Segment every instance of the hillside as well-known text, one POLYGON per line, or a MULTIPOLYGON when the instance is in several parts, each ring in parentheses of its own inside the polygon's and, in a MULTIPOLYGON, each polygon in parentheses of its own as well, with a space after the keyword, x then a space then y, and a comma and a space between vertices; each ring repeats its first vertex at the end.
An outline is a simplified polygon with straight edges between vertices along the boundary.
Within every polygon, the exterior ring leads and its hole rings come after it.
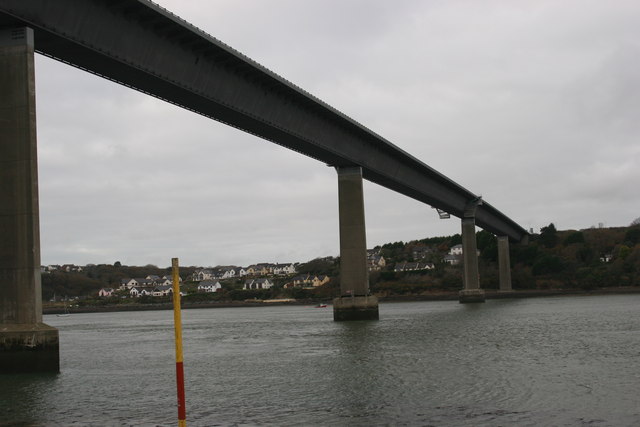
MULTIPOLYGON (((512 280, 514 289, 581 289, 588 290, 603 287, 640 286, 640 225, 615 228, 596 228, 581 230, 557 230, 552 223, 531 236, 529 245, 511 245, 512 280)), ((415 295, 462 289, 462 265, 452 262, 450 250, 461 242, 460 234, 405 242, 389 243, 369 250, 369 257, 379 264, 371 265, 370 284, 372 292, 380 296, 415 295), (415 263, 415 270, 399 271, 411 263, 415 263)), ((88 265, 77 271, 56 270, 42 273, 43 300, 47 301, 54 297, 95 297, 100 288, 118 288, 122 279, 152 275, 162 276, 170 273, 169 269, 149 265, 142 267, 115 265, 88 265)), ((299 287, 283 288, 290 278, 275 278, 273 288, 259 291, 242 291, 241 279, 222 281, 223 291, 204 299, 212 300, 285 297, 292 298, 331 298, 339 293, 339 258, 327 257, 296 265, 297 274, 326 275, 331 279, 329 283, 314 289, 299 287)), ((497 247, 496 236, 481 230, 477 235, 481 287, 485 289, 498 289, 497 247)), ((185 286, 192 291, 196 285, 187 281, 198 267, 183 267, 180 274, 186 281, 185 286)), ((192 299, 203 299, 194 295, 192 299)))

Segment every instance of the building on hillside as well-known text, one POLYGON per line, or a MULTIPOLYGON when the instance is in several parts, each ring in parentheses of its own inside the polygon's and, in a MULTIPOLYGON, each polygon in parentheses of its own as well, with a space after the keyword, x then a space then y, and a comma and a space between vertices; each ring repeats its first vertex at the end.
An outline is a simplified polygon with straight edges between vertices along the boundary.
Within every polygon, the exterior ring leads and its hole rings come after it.
POLYGON ((233 266, 226 266, 222 267, 218 267, 215 271, 215 273, 213 277, 215 279, 219 279, 219 280, 232 278, 236 276, 237 267, 233 266))
POLYGON ((59 267, 60 270, 68 272, 79 272, 83 271, 83 268, 79 266, 77 266, 73 264, 65 264, 59 267))
POLYGON ((463 249, 462 244, 459 244, 452 246, 449 251, 449 255, 462 255, 463 253, 463 249))
POLYGON ((115 291, 113 288, 101 288, 98 293, 98 296, 101 297, 108 297, 112 296, 115 291))
POLYGON ((139 286, 146 287, 154 287, 156 284, 155 280, 151 279, 143 278, 136 278, 137 283, 138 281, 139 286))
POLYGON ((367 262, 369 271, 378 271, 382 269, 386 266, 386 261, 384 257, 380 255, 370 255, 372 256, 368 256, 367 262))
POLYGON ((379 247, 372 249, 367 249, 367 255, 368 257, 378 255, 380 255, 380 252, 381 248, 379 247))
POLYGON ((608 263, 612 261, 613 257, 613 255, 611 254, 605 254, 599 258, 601 262, 606 263, 608 263))
POLYGON ((170 278, 161 278, 163 279, 159 279, 154 283, 158 286, 172 286, 173 282, 174 281, 170 278))
POLYGON ((134 279, 128 278, 124 279, 121 279, 120 289, 126 289, 130 290, 134 287, 139 286, 138 282, 134 279))
POLYGON ((290 282, 285 285, 286 288, 297 287, 303 287, 303 286, 311 284, 312 278, 309 274, 302 274, 296 276, 292 278, 290 282))
POLYGON ((434 252, 433 248, 428 247, 424 247, 420 246, 422 247, 415 247, 412 251, 412 256, 414 260, 419 260, 427 258, 430 255, 434 253, 434 252))
POLYGON ((295 274, 296 270, 295 265, 291 263, 279 264, 278 265, 277 263, 273 265, 273 269, 272 270, 274 275, 288 275, 295 274))
POLYGON ((460 264, 461 260, 461 255, 455 255, 447 254, 443 257, 443 261, 451 265, 455 265, 460 264))
POLYGON ((216 292, 222 288, 220 282, 211 280, 206 280, 200 282, 197 288, 198 292, 202 292, 211 293, 216 292))
POLYGON ((267 263, 259 263, 249 266, 247 269, 247 274, 255 276, 263 276, 273 274, 273 271, 275 264, 267 263))
POLYGON ((120 290, 130 290, 135 287, 142 288, 152 288, 159 285, 172 285, 172 279, 162 278, 162 279, 158 276, 150 276, 155 278, 129 278, 121 279, 120 286, 120 290))
POLYGON ((321 276, 314 276, 312 280, 312 286, 315 287, 321 286, 329 282, 330 280, 329 276, 323 275, 319 275, 321 276))
POLYGON ((129 292, 130 296, 135 297, 148 296, 152 296, 153 294, 153 289, 146 287, 132 287, 129 292))
POLYGON ((248 266, 246 269, 247 275, 251 276, 255 276, 263 274, 262 273, 262 269, 258 269, 260 268, 256 265, 255 264, 248 266))
POLYGON ((172 295, 173 293, 173 289, 172 285, 160 285, 153 288, 152 292, 152 296, 163 296, 172 295))
POLYGON ((192 276, 192 280, 198 282, 205 280, 212 280, 213 278, 213 271, 209 269, 198 269, 200 270, 195 270, 192 276))
POLYGON ((259 279, 250 279, 245 281, 243 288, 244 290, 257 289, 268 289, 272 287, 273 283, 272 282, 265 278, 261 278, 259 279))
MULTIPOLYGON (((449 255, 456 256, 458 256, 459 257, 463 255, 463 248, 462 244, 458 244, 450 248, 449 253, 449 255)), ((477 253, 478 257, 480 255, 480 251, 478 250, 477 249, 477 253)))
POLYGON ((412 262, 400 262, 395 265, 394 270, 395 272, 399 272, 416 271, 430 270, 435 268, 434 264, 430 263, 412 262))
POLYGON ((235 277, 243 277, 247 275, 247 274, 246 270, 242 267, 235 267, 234 269, 235 273, 235 277))
POLYGON ((286 288, 292 288, 296 287, 309 288, 321 286, 329 282, 330 278, 325 275, 316 275, 304 274, 293 277, 290 282, 287 283, 283 286, 286 288))

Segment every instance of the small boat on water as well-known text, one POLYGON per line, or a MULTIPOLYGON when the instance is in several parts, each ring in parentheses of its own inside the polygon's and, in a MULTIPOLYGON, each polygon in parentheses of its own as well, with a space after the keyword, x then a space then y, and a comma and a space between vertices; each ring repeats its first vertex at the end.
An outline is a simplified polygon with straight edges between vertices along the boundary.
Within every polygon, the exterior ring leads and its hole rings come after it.
POLYGON ((326 308, 327 306, 327 304, 321 303, 319 304, 318 304, 314 307, 317 308, 326 308))
POLYGON ((65 305, 63 313, 56 314, 57 317, 69 317, 70 315, 68 308, 69 307, 65 305))

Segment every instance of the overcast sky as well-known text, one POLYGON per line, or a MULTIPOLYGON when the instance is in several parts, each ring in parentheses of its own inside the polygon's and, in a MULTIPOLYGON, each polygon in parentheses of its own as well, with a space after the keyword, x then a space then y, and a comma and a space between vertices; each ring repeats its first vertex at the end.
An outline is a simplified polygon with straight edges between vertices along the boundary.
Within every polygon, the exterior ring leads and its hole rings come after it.
MULTIPOLYGON (((339 0, 160 0, 162 6, 340 110, 484 199, 525 228, 536 231, 553 221, 558 229, 579 229, 594 226, 625 226, 640 215, 640 3, 636 1, 534 0, 529 1, 339 0)), ((320 256, 339 255, 336 172, 320 162, 39 55, 36 64, 42 264, 114 263, 168 266, 172 257, 179 257, 182 265, 246 265, 258 262, 303 262, 320 256)), ((459 219, 440 220, 432 208, 365 181, 367 246, 401 240, 405 241, 460 232, 459 219)))

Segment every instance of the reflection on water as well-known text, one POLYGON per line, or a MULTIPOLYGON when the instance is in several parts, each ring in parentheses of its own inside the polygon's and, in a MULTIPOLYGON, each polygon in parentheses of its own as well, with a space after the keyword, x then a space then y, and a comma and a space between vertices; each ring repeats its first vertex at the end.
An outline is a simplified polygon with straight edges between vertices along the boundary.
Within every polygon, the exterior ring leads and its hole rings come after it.
MULTIPOLYGON (((183 312, 187 415, 190 425, 470 425, 640 425, 638 389, 640 382, 640 295, 623 296, 575 297, 488 301, 484 304, 462 305, 455 302, 432 302, 383 304, 380 308, 381 321, 333 322, 331 308, 275 307, 188 310, 183 312)), ((174 425, 177 417, 174 376, 173 319, 171 311, 76 314, 66 318, 46 317, 45 321, 60 329, 62 372, 58 375, 12 375, 0 377, 0 425, 134 425, 174 425)))

